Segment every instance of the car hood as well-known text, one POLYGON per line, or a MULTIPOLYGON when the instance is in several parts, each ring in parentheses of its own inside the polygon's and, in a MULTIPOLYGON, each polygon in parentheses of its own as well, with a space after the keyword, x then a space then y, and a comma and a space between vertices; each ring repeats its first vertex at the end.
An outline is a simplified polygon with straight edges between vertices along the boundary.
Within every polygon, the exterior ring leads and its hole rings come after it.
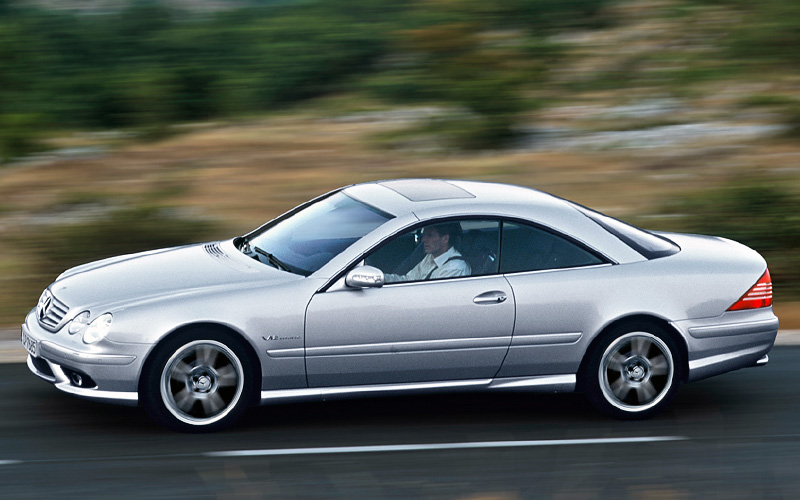
POLYGON ((270 285, 295 280, 303 277, 278 270, 250 259, 239 252, 231 242, 224 242, 200 244, 133 254, 103 260, 72 268, 61 275, 50 287, 54 296, 72 310, 119 304, 128 305, 165 296, 182 295, 220 289, 270 285))

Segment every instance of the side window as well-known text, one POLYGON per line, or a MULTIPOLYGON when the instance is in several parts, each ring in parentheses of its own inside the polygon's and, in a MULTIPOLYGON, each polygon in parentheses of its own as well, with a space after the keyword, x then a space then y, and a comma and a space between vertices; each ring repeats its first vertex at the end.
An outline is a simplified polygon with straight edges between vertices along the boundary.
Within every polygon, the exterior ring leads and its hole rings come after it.
POLYGON ((447 221, 431 223, 400 234, 371 254, 366 259, 366 263, 382 270, 388 283, 419 281, 449 278, 464 276, 475 276, 498 273, 499 267, 498 253, 499 255, 500 222, 495 220, 471 220, 447 221))
POLYGON ((515 223, 504 222, 502 236, 502 253, 500 269, 502 273, 508 273, 577 267, 600 264, 605 262, 588 251, 562 237, 541 229, 526 225, 515 223))

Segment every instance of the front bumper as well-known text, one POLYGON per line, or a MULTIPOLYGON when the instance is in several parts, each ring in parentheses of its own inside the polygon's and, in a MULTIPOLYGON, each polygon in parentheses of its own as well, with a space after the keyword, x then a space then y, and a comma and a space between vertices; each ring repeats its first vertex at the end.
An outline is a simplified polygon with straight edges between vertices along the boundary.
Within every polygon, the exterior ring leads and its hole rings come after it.
POLYGON ((56 388, 64 392, 77 396, 99 401, 132 406, 138 405, 138 392, 105 391, 101 390, 96 386, 91 387, 81 387, 79 382, 75 382, 74 375, 70 376, 66 374, 62 366, 44 358, 38 358, 38 360, 29 354, 27 361, 27 365, 31 372, 43 379, 54 384, 56 388), (39 369, 42 367, 41 362, 46 363, 49 368, 49 375, 46 371, 39 369))
POLYGON ((81 344, 77 336, 70 336, 64 331, 51 333, 39 327, 34 314, 29 314, 21 328, 21 340, 28 353, 27 364, 32 373, 44 380, 55 385, 57 389, 73 395, 98 401, 134 406, 138 403, 138 380, 142 362, 147 352, 147 346, 142 344, 116 344, 104 341, 97 345, 88 346, 81 344))

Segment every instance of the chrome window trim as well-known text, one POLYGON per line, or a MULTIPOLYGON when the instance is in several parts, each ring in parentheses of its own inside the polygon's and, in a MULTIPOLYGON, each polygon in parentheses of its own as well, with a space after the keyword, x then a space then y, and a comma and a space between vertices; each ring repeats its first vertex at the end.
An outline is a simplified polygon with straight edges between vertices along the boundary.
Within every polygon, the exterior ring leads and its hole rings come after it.
POLYGON ((519 271, 511 273, 506 273, 501 276, 517 276, 535 274, 549 273, 554 272, 563 272, 577 270, 582 270, 598 268, 612 267, 617 264, 609 263, 605 263, 599 264, 592 265, 561 268, 549 269, 530 271, 519 271))
POLYGON ((468 276, 460 276, 446 277, 434 279, 410 281, 403 282, 385 283, 383 287, 414 286, 423 285, 428 285, 457 280, 462 281, 467 281, 483 279, 496 279, 504 276, 501 274, 486 274, 488 275, 468 276))

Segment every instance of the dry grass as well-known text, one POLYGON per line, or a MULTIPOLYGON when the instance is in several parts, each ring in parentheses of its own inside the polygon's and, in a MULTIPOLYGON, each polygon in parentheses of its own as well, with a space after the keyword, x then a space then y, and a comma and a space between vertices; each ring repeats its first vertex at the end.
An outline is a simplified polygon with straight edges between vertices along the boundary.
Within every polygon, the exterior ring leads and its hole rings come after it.
MULTIPOLYGON (((93 193, 124 202, 155 196, 160 203, 188 208, 223 221, 220 239, 239 234, 314 196, 343 185, 377 179, 403 177, 436 177, 473 179, 514 183, 536 187, 625 218, 654 212, 665 201, 683 191, 717 183, 721 176, 730 176, 768 160, 770 168, 785 172, 795 167, 800 148, 787 143, 759 144, 722 152, 684 151, 680 156, 671 151, 517 152, 500 151, 472 155, 379 150, 369 138, 388 126, 371 122, 338 122, 305 113, 300 116, 266 118, 249 122, 202 129, 155 143, 127 145, 99 158, 57 160, 10 167, 0 172, 0 198, 4 209, 0 214, 0 326, 17 324, 53 276, 37 275, 34 254, 19 246, 13 235, 30 222, 32 214, 51 213, 65 200, 93 193)), ((785 327, 800 327, 800 314, 791 314, 792 306, 785 306, 782 313, 785 327)))

